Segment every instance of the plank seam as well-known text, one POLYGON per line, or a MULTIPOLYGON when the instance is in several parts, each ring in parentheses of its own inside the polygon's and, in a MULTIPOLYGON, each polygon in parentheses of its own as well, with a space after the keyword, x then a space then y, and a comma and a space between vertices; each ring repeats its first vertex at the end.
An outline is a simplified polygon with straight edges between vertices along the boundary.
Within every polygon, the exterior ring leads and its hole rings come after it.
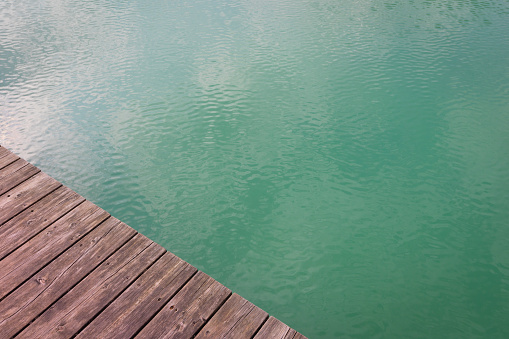
MULTIPOLYGON (((56 254, 53 259, 50 260, 40 268, 37 272, 38 272, 43 269, 47 266, 63 253, 65 252, 75 244, 85 237, 96 228, 100 225, 106 220, 110 217, 109 213, 108 216, 94 227, 92 227, 89 231, 84 233, 80 238, 64 249, 56 254)), ((8 295, 12 294, 15 290, 28 281, 32 276, 29 276, 28 278, 24 280, 8 293, 0 299, 0 302, 5 299, 8 295)), ((18 265, 13 271, 18 269, 19 267, 18 265)))
POLYGON ((268 320, 270 316, 267 313, 265 317, 265 318, 260 325, 256 330, 251 337, 251 339, 254 338, 261 329, 263 326, 268 320))
MULTIPOLYGON (((29 325, 35 321, 45 312, 55 304, 69 292, 96 270, 96 269, 117 252, 130 241, 139 233, 136 232, 123 243, 113 252, 109 256, 105 258, 95 266, 84 276, 78 281, 67 289, 62 295, 49 305, 24 326, 17 333, 13 335, 13 339, 15 337, 25 330, 29 325)), ((41 268, 42 269, 37 272, 32 277, 36 275, 45 268, 41 268)))
POLYGON ((49 227, 62 218, 86 201, 83 197, 83 201, 80 202, 75 206, 65 213, 60 216, 55 220, 42 229, 24 242, 12 250, 2 257, 1 256, 0 260, 2 260, 11 254, 19 248, 39 234, 44 231, 49 227))
MULTIPOLYGON (((249 311, 249 312, 245 314, 238 319, 237 320, 230 328, 225 335, 226 336, 231 332, 232 332, 239 322, 240 322, 244 319, 248 317, 250 313, 251 313, 254 311, 256 306, 253 303, 252 306, 249 311)), ((244 305, 247 303, 251 303, 247 300, 245 300, 246 302, 244 305)))
POLYGON ((17 157, 19 158, 15 159, 9 163, 5 164, 4 166, 0 167, 0 170, 10 165, 21 158, 17 157))
MULTIPOLYGON (((1 224, 0 223, 0 227, 28 209, 37 203, 63 186, 64 185, 59 182, 58 182, 60 185, 37 200, 35 201, 31 204, 27 206, 22 210, 16 214, 12 216, 1 224)), ((10 191, 15 188, 14 186, 12 189, 5 193, 11 192, 10 191)), ((38 174, 42 172, 37 173, 38 174)), ((1 257, 0 259, 1 261, 1 257)))
POLYGON ((220 304, 218 306, 211 314, 209 318, 203 323, 201 327, 198 328, 192 336, 192 338, 195 338, 209 322, 223 306, 232 296, 234 292, 230 291, 228 297, 220 304))
MULTIPOLYGON (((37 174, 41 172, 41 170, 37 167, 27 162, 27 163, 12 173, 13 174, 20 171, 21 170, 28 166, 33 166, 36 170, 33 174, 26 178, 22 181, 10 188, 9 189, 9 190, 1 194, 0 195, 1 196, 2 196, 8 193, 14 188, 15 188, 23 183, 37 174)), ((24 160, 20 158, 15 161, 21 160, 19 159, 24 160)), ((4 166, 3 168, 5 168, 4 166)))
MULTIPOLYGON (((286 337, 288 334, 292 329, 293 328, 288 328, 284 335, 283 339, 286 338, 286 337)), ((292 339, 294 336, 295 338, 295 332, 293 336, 292 337, 292 338, 288 338, 291 339, 292 339)))
MULTIPOLYGON (((100 310, 86 323, 71 336, 71 338, 74 338, 81 332, 94 320, 109 306, 116 300, 131 286, 135 283, 137 279, 149 269, 157 262, 161 259, 161 257, 168 251, 165 251, 157 257, 157 259, 133 279, 131 283, 129 284, 123 289, 109 302, 100 310)), ((129 263, 137 257, 138 255, 137 256, 132 259, 132 260, 127 263, 129 263)), ((138 254, 140 255, 143 251, 138 254)), ((144 250, 145 251, 148 247, 144 250)))
MULTIPOLYGON (((149 244, 126 263, 117 269, 106 278, 102 281, 101 285, 113 277, 126 266, 128 265, 150 247, 155 242, 151 242, 153 243, 149 244)), ((62 317, 61 318, 65 317, 74 310, 79 307, 80 307, 81 304, 94 297, 94 295, 93 295, 88 298, 84 300, 78 305, 70 310, 62 317)), ((125 289, 112 299, 115 300, 125 289)), ((137 278, 138 280, 139 275, 133 280, 134 282, 137 278)), ((78 334, 76 333, 71 337, 74 337, 78 334)), ((102 313, 102 308, 101 310, 98 314, 102 313)), ((155 261, 159 260, 159 256, 155 261)), ((52 331, 54 327, 48 331, 52 331)), ((81 327, 78 331, 78 332, 81 331, 81 327)), ((129 287, 132 283, 128 285, 129 287)), ((151 266, 150 264, 149 267, 151 266)))
MULTIPOLYGON (((56 280, 57 280, 74 266, 76 262, 80 260, 81 258, 94 249, 95 245, 99 244, 98 243, 98 241, 94 246, 89 248, 71 263, 66 269, 53 279, 53 281, 37 294, 32 300, 29 304, 33 302, 42 294, 54 284, 56 280)), ((22 311, 28 305, 24 305, 23 307, 18 310, 19 311, 10 316, 6 319, 4 320, 7 320, 16 314, 22 311)), ((40 270, 35 273, 28 279, 33 278, 39 274, 45 268, 41 268, 40 270)), ((106 237, 116 226, 108 230, 108 231, 102 238, 106 237)), ((52 263, 53 261, 57 260, 60 255, 53 260, 52 259, 48 265, 52 263)), ((77 243, 73 244, 73 246, 80 242, 78 241, 77 243)), ((110 217, 105 220, 105 222, 106 222, 110 217)), ((124 245, 122 243, 122 245, 120 247, 124 245)), ((103 261, 107 259, 107 258, 103 260, 103 261)), ((94 266, 94 268, 92 270, 96 268, 94 266)), ((61 253, 64 254, 65 252, 61 253)))
MULTIPOLYGON (((181 287, 176 290, 168 299, 154 314, 154 315, 149 318, 130 338, 134 338, 152 321, 167 304, 174 298, 176 294, 180 292, 189 282, 199 271, 197 269, 184 283, 181 287)), ((180 274, 186 268, 184 268, 178 273, 180 274)), ((175 279, 178 276, 176 275, 175 279)))
POLYGON ((0 158, 0 159, 5 157, 9 155, 10 152, 12 154, 17 158, 15 159, 9 163, 4 165, 5 166, 0 167, 0 170, 8 166, 19 159, 21 158, 16 154, 12 152, 8 149, 7 148, 0 145, 0 149, 1 148, 5 149, 8 153, 1 157, 0 158))

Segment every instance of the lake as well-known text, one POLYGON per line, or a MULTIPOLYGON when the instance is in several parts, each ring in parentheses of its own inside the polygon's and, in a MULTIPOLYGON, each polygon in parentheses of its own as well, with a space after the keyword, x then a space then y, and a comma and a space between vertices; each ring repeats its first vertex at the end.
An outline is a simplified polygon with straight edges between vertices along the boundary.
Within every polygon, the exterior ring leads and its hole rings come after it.
POLYGON ((0 143, 204 272, 310 338, 509 338, 509 65, 509 2, 502 0, 437 1, 227 0, 81 1, 73 0, 21 0, 0 2, 0 143))

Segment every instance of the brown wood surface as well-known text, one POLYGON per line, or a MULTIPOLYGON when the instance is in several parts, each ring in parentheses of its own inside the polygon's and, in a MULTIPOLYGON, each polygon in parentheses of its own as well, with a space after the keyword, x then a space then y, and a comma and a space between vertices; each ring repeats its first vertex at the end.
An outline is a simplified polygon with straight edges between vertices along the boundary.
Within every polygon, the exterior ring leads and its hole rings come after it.
POLYGON ((7 149, 0 145, 0 158, 4 157, 7 154, 11 153, 11 152, 7 150, 7 149))
POLYGON ((2 298, 7 294, 74 243, 108 217, 107 213, 90 202, 85 201, 70 212, 33 238, 14 251, 0 262, 0 298, 2 298))
POLYGON ((300 333, 293 329, 290 329, 284 338, 285 339, 308 339, 300 333))
POLYGON ((66 294, 21 332, 20 338, 46 337, 57 338, 70 337, 76 333, 133 280, 155 261, 158 257, 164 253, 164 249, 139 233, 66 294))
POLYGON ((6 221, 22 211, 37 201, 58 188, 61 184, 46 174, 40 172, 9 191, 7 193, 0 196, 0 211, 5 211, 0 214, 0 226, 6 221))
POLYGON ((63 295, 73 286, 80 281, 103 261, 129 240, 136 232, 131 228, 111 216, 104 222, 60 256, 42 270, 38 272, 12 293, 0 302, 0 333, 4 333, 8 338, 22 329, 54 302, 63 295))
POLYGON ((0 169, 1 169, 10 164, 18 159, 19 159, 19 157, 9 151, 5 148, 0 146, 0 169))
POLYGON ((237 294, 234 293, 203 328, 195 338, 251 338, 265 321, 268 317, 267 313, 257 307, 237 294))
POLYGON ((138 338, 272 338, 301 339, 305 337, 241 297, 218 282, 119 221, 98 207, 37 169, 5 148, 0 146, 0 338, 41 338, 138 338))
POLYGON ((30 177, 34 175, 40 171, 39 169, 22 159, 18 159, 9 165, 5 167, 0 170, 0 195, 4 194, 12 188, 16 186, 30 177))
POLYGON ((231 291, 204 273, 199 271, 184 287, 152 320, 135 338, 191 338, 230 295, 231 291))
MULTIPOLYGON (((67 187, 62 186, 39 201, 8 221, 0 227, 0 259, 2 259, 7 255, 57 220, 84 201, 85 199, 67 187)), ((4 213, 9 214, 8 210, 4 213)))
POLYGON ((292 338, 295 339, 308 339, 305 336, 298 332, 297 333, 294 329, 293 331, 295 331, 295 333, 294 337, 292 338))
POLYGON ((139 278, 80 333, 76 338, 129 338, 140 330, 161 308, 191 277, 197 271, 194 267, 167 251, 156 263, 139 278))
POLYGON ((284 339, 291 328, 277 319, 271 316, 265 323, 257 334, 254 338, 257 339, 284 339))

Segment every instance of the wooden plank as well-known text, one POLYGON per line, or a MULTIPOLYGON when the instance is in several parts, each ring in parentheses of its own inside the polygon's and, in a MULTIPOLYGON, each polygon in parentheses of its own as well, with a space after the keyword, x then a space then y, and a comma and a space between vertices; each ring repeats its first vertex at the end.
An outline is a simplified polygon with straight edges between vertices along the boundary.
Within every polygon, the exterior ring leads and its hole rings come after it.
POLYGON ((20 158, 5 148, 0 146, 0 169, 1 169, 12 163, 18 159, 20 158))
POLYGON ((203 328, 195 338, 251 338, 265 321, 268 317, 268 314, 245 299, 234 293, 203 328))
POLYGON ((40 171, 38 168, 21 159, 16 160, 16 161, 0 170, 0 196, 12 188, 18 185, 40 171))
POLYGON ((54 222, 84 201, 84 198, 65 186, 60 187, 33 205, 5 223, 0 228, 0 260, 54 222))
POLYGON ((202 272, 198 272, 169 302, 135 338, 191 338, 196 332, 211 316, 215 312, 231 293, 229 289, 202 272))
POLYGON ((70 338, 91 320, 99 312, 144 271, 148 267, 163 254, 165 250, 139 233, 130 241, 72 289, 42 314, 20 333, 20 338, 46 337, 51 338, 70 338))
POLYGON ((19 185, 7 192, 7 194, 0 196, 0 210, 2 213, 0 216, 0 225, 22 211, 60 186, 61 184, 46 174, 41 172, 40 172, 19 185))
POLYGON ((284 338, 285 339, 307 339, 307 337, 306 337, 300 333, 295 330, 290 328, 288 332, 284 338))
POLYGON ((296 330, 292 330, 296 332, 293 338, 294 339, 307 339, 307 337, 306 337, 300 333, 295 331, 296 330))
POLYGON ((259 332, 255 335, 254 339, 307 339, 307 338, 290 327, 277 319, 271 316, 263 325, 259 332))
POLYGON ((117 338, 122 339, 131 337, 141 329, 191 277, 198 270, 168 251, 154 265, 141 276, 80 333, 76 338, 106 338, 110 339, 117 338))
POLYGON ((284 337, 284 339, 293 339, 297 333, 298 332, 293 329, 290 329, 284 337))
POLYGON ((6 337, 11 337, 26 326, 47 308, 106 259, 119 248, 125 244, 136 232, 131 228, 114 218, 110 217, 81 240, 74 245, 39 272, 33 276, 17 289, 0 302, 0 332, 6 337))
POLYGON ((4 156, 10 152, 4 147, 0 145, 0 158, 4 156))
POLYGON ((85 201, 45 230, 24 244, 2 260, 0 263, 0 298, 4 297, 36 272, 77 241, 103 221, 109 216, 106 212, 89 202, 85 201))
POLYGON ((254 338, 257 339, 284 339, 290 329, 290 327, 277 319, 271 316, 265 323, 257 334, 254 338))
POLYGON ((0 158, 1 158, 10 153, 12 153, 4 147, 0 145, 0 158))

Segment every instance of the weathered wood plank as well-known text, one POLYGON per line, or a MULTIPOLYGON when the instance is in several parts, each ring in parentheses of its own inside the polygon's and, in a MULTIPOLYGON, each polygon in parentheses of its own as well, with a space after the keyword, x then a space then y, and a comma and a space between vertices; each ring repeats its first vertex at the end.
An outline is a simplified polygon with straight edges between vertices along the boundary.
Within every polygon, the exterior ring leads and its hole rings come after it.
POLYGON ((284 339, 307 339, 307 337, 306 337, 300 333, 295 330, 290 328, 288 332, 285 336, 284 339))
MULTIPOLYGON (((306 337, 300 333, 298 332, 296 332, 293 338, 294 339, 307 339, 307 337, 306 337)), ((295 331, 294 329, 293 331, 295 331)))
POLYGON ((0 146, 0 169, 4 168, 5 167, 20 158, 5 148, 0 146))
POLYGON ((293 329, 290 329, 284 337, 284 339, 293 339, 297 333, 297 331, 293 329))
POLYGON ((6 337, 11 337, 27 325, 53 303, 119 248, 127 242, 136 232, 128 226, 114 218, 110 217, 95 229, 40 271, 33 276, 17 289, 0 302, 0 332, 6 337))
POLYGON ((65 186, 60 187, 33 205, 5 223, 0 228, 0 260, 41 231, 84 201, 84 198, 65 186))
POLYGON ((12 153, 4 147, 0 145, 0 158, 1 158, 7 154, 10 153, 12 153))
POLYGON ((198 329, 203 325, 228 297, 232 293, 229 289, 202 272, 198 272, 168 303, 135 338, 192 338, 198 329))
POLYGON ((11 151, 9 151, 4 147, 0 145, 0 158, 4 156, 10 152, 11 151))
POLYGON ((237 294, 234 293, 217 312, 203 328, 195 338, 251 338, 265 321, 268 317, 268 314, 237 294))
POLYGON ((20 338, 46 337, 51 338, 70 338, 75 334, 101 310, 144 271, 148 267, 163 254, 165 250, 139 233, 130 241, 60 299, 20 333, 20 338))
POLYGON ((88 201, 85 201, 45 230, 24 244, 2 260, 0 263, 0 298, 2 298, 13 290, 49 262, 77 241, 103 221, 109 216, 106 212, 88 201))
POLYGON ((0 196, 22 182, 39 172, 40 170, 34 166, 22 159, 19 159, 14 162, 0 170, 0 196))
POLYGON ((254 338, 257 339, 284 339, 290 328, 289 326, 283 323, 277 319, 271 316, 265 323, 257 334, 254 338))
POLYGON ((80 333, 76 338, 100 338, 117 339, 129 338, 139 331, 158 311, 189 279, 198 270, 168 251, 154 265, 141 276, 80 333))
POLYGON ((46 174, 41 172, 40 172, 19 185, 15 187, 0 197, 0 211, 3 211, 0 215, 0 226, 6 221, 22 211, 60 186, 61 184, 46 174))

